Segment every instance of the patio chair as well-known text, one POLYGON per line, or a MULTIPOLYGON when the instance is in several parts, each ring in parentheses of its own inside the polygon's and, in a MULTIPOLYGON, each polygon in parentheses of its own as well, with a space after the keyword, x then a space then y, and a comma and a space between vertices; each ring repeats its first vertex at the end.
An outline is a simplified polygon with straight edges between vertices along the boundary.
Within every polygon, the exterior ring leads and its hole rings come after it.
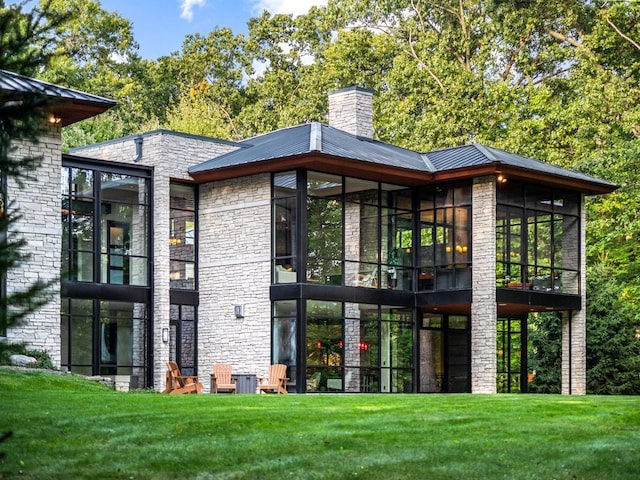
POLYGON ((196 394, 202 393, 202 385, 198 380, 198 376, 185 376, 181 375, 179 368, 176 362, 170 361, 167 362, 166 385, 164 392, 162 393, 177 394, 197 393, 196 394))
POLYGON ((258 384, 259 393, 265 392, 266 393, 270 391, 279 394, 286 394, 288 393, 285 387, 286 381, 290 380, 286 376, 286 370, 287 366, 283 364, 275 364, 269 366, 268 375, 266 379, 262 377, 259 380, 259 386, 258 384))
POLYGON ((231 393, 236 393, 237 378, 232 378, 232 366, 228 364, 213 364, 213 373, 211 374, 212 384, 212 393, 217 394, 220 390, 228 391, 231 393))

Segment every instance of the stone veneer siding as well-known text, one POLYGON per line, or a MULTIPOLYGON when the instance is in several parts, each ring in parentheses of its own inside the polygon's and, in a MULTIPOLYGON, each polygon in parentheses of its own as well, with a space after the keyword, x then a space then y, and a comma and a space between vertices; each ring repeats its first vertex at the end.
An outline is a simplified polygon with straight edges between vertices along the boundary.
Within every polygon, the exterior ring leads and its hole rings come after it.
MULTIPOLYGON (((231 143, 206 140, 202 138, 176 134, 166 131, 157 131, 143 135, 142 155, 138 161, 134 161, 136 154, 135 136, 73 150, 73 154, 93 158, 154 167, 152 182, 153 196, 153 248, 154 252, 153 267, 154 290, 153 294, 154 348, 154 385, 156 390, 163 390, 165 381, 166 363, 169 359, 169 343, 162 342, 161 333, 163 328, 169 328, 170 314, 170 268, 169 253, 170 221, 169 217, 170 181, 192 181, 187 168, 238 148, 231 143)), ((206 322, 208 313, 198 309, 199 324, 206 322)), ((200 241, 206 241, 206 236, 212 233, 200 231, 200 241)), ((200 254, 200 259, 206 262, 206 255, 200 254)))
POLYGON ((7 272, 7 294, 24 290, 38 280, 46 282, 55 281, 52 298, 46 305, 26 317, 22 325, 8 329, 7 340, 12 343, 26 342, 29 347, 47 351, 55 365, 59 367, 61 360, 60 305, 60 287, 57 281, 61 267, 60 187, 61 183, 61 134, 60 127, 48 125, 38 143, 19 142, 16 151, 11 154, 14 158, 23 158, 27 156, 40 156, 42 160, 38 169, 30 174, 30 178, 24 179, 22 188, 11 177, 7 181, 7 200, 22 216, 14 226, 13 231, 26 240, 26 245, 21 252, 31 255, 14 269, 7 272))
POLYGON ((268 173, 202 185, 200 190, 201 200, 199 216, 199 277, 200 291, 199 324, 198 328, 200 377, 207 392, 209 388, 209 374, 214 363, 231 363, 235 373, 266 375, 271 359, 271 304, 270 300, 271 268, 271 178, 268 173), (236 318, 233 305, 244 305, 244 317, 236 318))
POLYGON ((495 274, 496 258, 496 190, 494 177, 474 178, 472 197, 472 295, 471 318, 471 393, 496 393, 496 376, 497 372, 496 349, 497 307, 495 274))
POLYGON ((586 395, 586 254, 586 213, 583 196, 581 200, 580 211, 580 276, 581 310, 572 312, 563 312, 562 319, 562 379, 561 394, 586 395))

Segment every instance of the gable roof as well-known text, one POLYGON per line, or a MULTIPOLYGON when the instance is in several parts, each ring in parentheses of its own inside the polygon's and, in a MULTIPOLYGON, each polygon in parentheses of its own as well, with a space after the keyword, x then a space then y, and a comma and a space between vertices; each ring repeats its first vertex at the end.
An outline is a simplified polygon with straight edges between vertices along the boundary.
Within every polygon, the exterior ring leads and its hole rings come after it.
POLYGON ((529 182, 537 181, 592 194, 609 192, 617 188, 614 184, 529 158, 479 144, 475 144, 432 151, 424 154, 376 140, 356 136, 324 124, 315 122, 281 129, 238 142, 238 149, 189 168, 189 172, 197 182, 207 182, 260 173, 274 172, 297 168, 307 168, 406 185, 419 185, 431 182, 465 179, 486 175, 502 174, 529 182))
POLYGON ((50 104, 45 108, 61 120, 61 125, 65 126, 100 114, 116 105, 116 101, 106 98, 53 84, 4 70, 0 70, 0 89, 7 98, 14 99, 27 95, 39 95, 50 99, 50 104))

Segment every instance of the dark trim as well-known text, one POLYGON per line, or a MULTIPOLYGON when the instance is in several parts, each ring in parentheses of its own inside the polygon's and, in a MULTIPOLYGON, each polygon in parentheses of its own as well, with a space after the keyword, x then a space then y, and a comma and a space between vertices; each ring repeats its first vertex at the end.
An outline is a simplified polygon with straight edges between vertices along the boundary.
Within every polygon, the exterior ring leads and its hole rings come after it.
POLYGON ((182 305, 186 305, 199 306, 199 291, 184 290, 170 289, 170 304, 182 305))
POLYGON ((270 286, 270 293, 271 301, 298 299, 309 299, 342 302, 389 305, 411 308, 415 307, 415 293, 408 291, 404 291, 342 286, 306 284, 278 284, 270 286))
MULTIPOLYGON (((125 163, 112 161, 108 161, 66 154, 62 154, 62 167, 71 168, 92 169, 110 173, 120 173, 130 175, 134 175, 143 178, 152 178, 153 167, 136 164, 132 165, 125 163)), ((149 188, 152 189, 152 184, 149 188)))
POLYGON ((84 282, 61 281, 61 297, 67 297, 75 299, 82 299, 91 300, 95 299, 149 304, 149 308, 152 308, 151 301, 151 287, 146 287, 127 285, 121 285, 99 284, 84 282))
POLYGON ((448 290, 444 291, 420 292, 415 294, 416 300, 416 304, 418 307, 423 306, 451 305, 454 304, 470 304, 472 300, 472 289, 466 289, 464 290, 448 290))
POLYGON ((496 297, 498 303, 504 303, 548 307, 553 309, 572 310, 581 310, 581 295, 576 295, 549 293, 542 293, 524 290, 501 288, 497 288, 496 297))

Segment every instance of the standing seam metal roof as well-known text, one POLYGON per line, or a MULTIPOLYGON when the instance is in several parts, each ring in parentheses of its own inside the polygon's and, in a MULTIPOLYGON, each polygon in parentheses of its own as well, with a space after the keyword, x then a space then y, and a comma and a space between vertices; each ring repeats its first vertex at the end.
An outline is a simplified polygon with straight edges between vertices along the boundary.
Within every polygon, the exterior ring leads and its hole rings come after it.
POLYGON ((102 104, 112 106, 116 104, 116 101, 106 98, 53 84, 14 73, 4 70, 0 70, 0 90, 22 94, 26 93, 42 95, 54 98, 57 98, 81 102, 102 104))
POLYGON ((210 170, 244 165, 264 161, 313 153, 317 153, 370 163, 425 172, 434 172, 433 166, 422 154, 386 143, 371 139, 356 136, 324 124, 310 123, 282 129, 239 142, 239 149, 190 168, 189 172, 193 174, 210 170))

